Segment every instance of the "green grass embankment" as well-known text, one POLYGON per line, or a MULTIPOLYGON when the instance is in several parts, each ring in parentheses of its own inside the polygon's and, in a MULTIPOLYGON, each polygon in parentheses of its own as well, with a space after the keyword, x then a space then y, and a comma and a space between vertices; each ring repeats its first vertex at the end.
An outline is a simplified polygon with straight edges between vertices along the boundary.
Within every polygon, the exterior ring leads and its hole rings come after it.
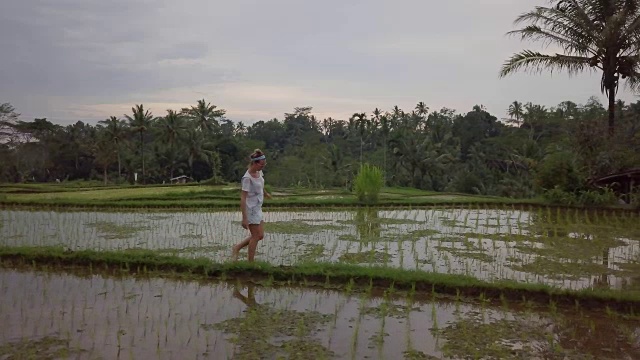
POLYGON ((283 282, 290 284, 329 286, 336 288, 355 287, 405 290, 426 293, 445 294, 477 299, 499 304, 504 301, 515 302, 531 302, 543 305, 576 306, 587 309, 592 308, 609 309, 628 314, 637 314, 640 309, 640 291, 622 291, 603 289, 566 290, 539 284, 520 283, 511 281, 488 282, 462 275, 444 274, 384 267, 371 267, 334 263, 304 263, 292 266, 276 266, 260 262, 253 263, 241 262, 216 263, 204 258, 192 259, 158 254, 149 250, 105 251, 67 251, 61 248, 0 247, 0 265, 7 267, 19 266, 44 267, 83 267, 98 271, 102 269, 118 270, 132 274, 151 274, 159 276, 181 276, 191 278, 215 277, 224 279, 245 278, 283 282))

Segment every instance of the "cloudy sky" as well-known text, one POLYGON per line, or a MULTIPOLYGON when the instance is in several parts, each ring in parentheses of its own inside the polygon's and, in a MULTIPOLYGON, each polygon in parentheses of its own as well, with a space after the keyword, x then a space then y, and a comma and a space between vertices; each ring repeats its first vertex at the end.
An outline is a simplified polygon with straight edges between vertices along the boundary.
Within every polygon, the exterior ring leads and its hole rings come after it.
MULTIPOLYGON (((317 117, 347 118, 354 112, 370 112, 376 107, 389 111, 395 104, 408 111, 422 100, 433 110, 448 107, 463 113, 480 103, 498 117, 504 117, 506 107, 515 100, 553 106, 564 100, 584 103, 594 95, 604 102, 605 98, 599 92, 599 75, 594 73, 571 78, 564 74, 540 75, 519 74, 503 79, 498 78, 499 67, 511 54, 522 49, 540 47, 505 35, 507 31, 514 29, 513 20, 519 14, 547 0, 330 0, 318 1, 296 0, 5 0, 0 13, 0 103, 10 102, 26 121, 40 116, 62 125, 80 120, 92 122, 129 113, 133 105, 142 103, 156 115, 164 115, 167 109, 179 109, 203 98, 226 110, 228 119, 247 123, 279 117, 299 106, 312 106, 317 117)), ((621 99, 634 102, 637 97, 621 87, 621 99)))

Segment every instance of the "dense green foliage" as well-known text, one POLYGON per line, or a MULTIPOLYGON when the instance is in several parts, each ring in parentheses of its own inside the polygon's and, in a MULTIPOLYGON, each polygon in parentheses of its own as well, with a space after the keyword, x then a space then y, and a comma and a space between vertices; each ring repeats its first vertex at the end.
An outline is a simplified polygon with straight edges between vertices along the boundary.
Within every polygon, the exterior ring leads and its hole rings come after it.
POLYGON ((140 105, 134 107, 128 122, 112 117, 95 125, 81 122, 65 126, 54 124, 45 119, 23 121, 10 104, 3 104, 0 126, 0 182, 49 182, 75 180, 91 180, 118 184, 135 182, 134 173, 138 174, 138 183, 160 184, 183 173, 197 181, 237 183, 246 168, 248 155, 256 147, 264 149, 270 162, 264 173, 269 184, 275 186, 317 188, 340 187, 350 190, 360 164, 368 163, 382 169, 386 186, 414 187, 420 189, 525 198, 543 194, 545 189, 557 188, 577 195, 588 188, 588 180, 615 171, 636 167, 640 164, 640 102, 627 105, 618 101, 617 130, 613 136, 607 136, 607 111, 597 100, 591 99, 584 105, 564 101, 554 108, 515 102, 508 109, 508 118, 500 120, 479 105, 463 115, 447 108, 432 112, 422 101, 410 113, 395 107, 388 113, 376 108, 371 115, 359 113, 346 120, 327 119, 317 120, 310 107, 297 108, 280 120, 259 121, 249 126, 226 119, 222 110, 201 100, 194 106, 157 117, 140 105))

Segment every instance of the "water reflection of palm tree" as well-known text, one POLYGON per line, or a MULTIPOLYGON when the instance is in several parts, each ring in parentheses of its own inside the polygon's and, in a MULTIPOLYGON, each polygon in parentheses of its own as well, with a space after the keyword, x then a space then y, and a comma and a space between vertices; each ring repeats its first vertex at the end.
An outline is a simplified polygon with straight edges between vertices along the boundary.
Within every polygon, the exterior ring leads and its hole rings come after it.
POLYGON ((356 227, 359 237, 361 241, 365 241, 375 239, 379 239, 381 232, 381 223, 379 217, 378 211, 374 208, 370 208, 359 208, 356 212, 355 221, 356 227))

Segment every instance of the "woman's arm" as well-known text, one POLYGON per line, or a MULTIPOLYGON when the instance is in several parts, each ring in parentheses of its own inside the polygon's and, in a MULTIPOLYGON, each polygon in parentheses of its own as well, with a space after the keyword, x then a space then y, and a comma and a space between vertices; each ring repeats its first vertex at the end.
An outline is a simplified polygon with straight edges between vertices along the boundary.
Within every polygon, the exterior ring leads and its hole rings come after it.
POLYGON ((248 222, 246 210, 246 203, 247 191, 242 190, 241 193, 241 204, 240 204, 242 215, 242 227, 246 229, 248 228, 248 222))
MULTIPOLYGON (((263 186, 263 195, 269 199, 273 198, 272 197, 266 190, 266 186, 263 186)), ((260 176, 263 177, 263 173, 261 169, 260 174, 260 176)))

